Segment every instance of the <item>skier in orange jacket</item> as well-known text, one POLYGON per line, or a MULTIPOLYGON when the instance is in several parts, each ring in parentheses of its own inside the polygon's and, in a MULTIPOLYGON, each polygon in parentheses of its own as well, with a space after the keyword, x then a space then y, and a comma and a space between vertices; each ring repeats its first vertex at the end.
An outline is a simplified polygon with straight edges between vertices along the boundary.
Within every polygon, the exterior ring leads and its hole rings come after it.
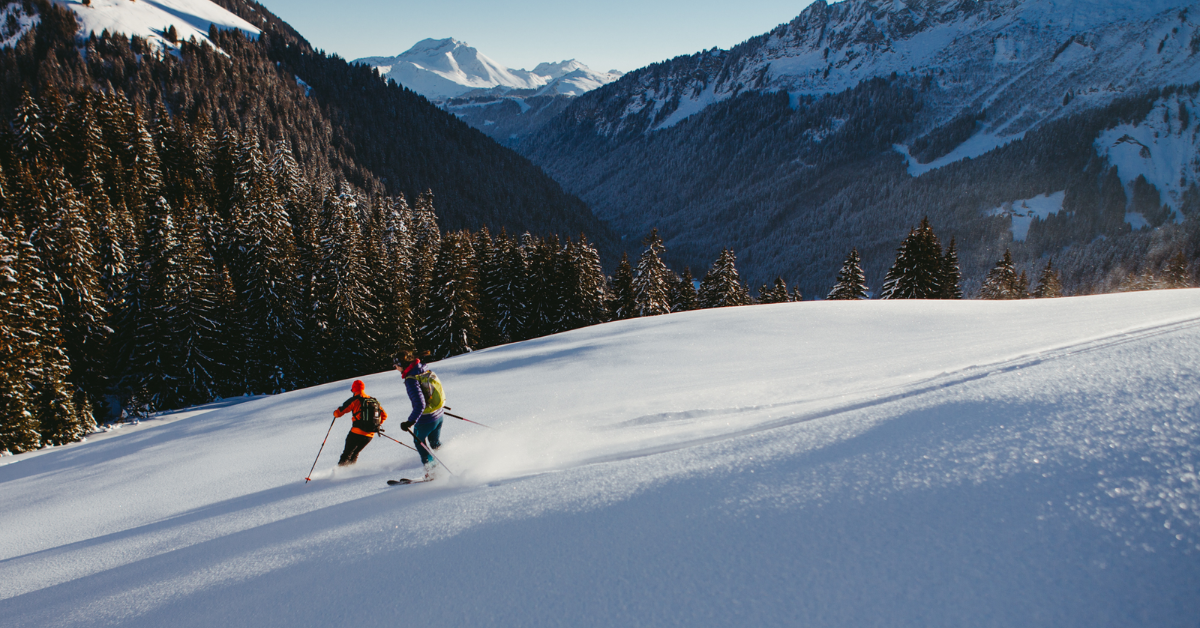
POLYGON ((340 417, 347 413, 352 413, 353 420, 352 427, 346 438, 345 447, 338 464, 340 467, 356 463, 359 454, 371 441, 388 415, 376 399, 364 394, 365 384, 360 380, 355 380, 352 385, 353 396, 334 412, 334 418, 340 417))

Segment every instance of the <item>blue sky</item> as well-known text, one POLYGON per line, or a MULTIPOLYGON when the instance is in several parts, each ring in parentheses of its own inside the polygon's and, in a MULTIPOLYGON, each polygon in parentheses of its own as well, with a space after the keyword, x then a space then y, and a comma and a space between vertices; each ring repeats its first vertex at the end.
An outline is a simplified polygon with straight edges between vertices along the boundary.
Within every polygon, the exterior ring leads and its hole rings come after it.
POLYGON ((293 26, 316 47, 349 59, 400 54, 421 39, 452 37, 464 41, 496 61, 510 67, 531 69, 540 62, 575 58, 594 69, 627 71, 676 56, 716 47, 728 48, 796 17, 812 0, 645 0, 609 0, 603 3, 537 0, 498 3, 494 0, 342 0, 334 4, 326 0, 260 0, 264 6, 293 26))

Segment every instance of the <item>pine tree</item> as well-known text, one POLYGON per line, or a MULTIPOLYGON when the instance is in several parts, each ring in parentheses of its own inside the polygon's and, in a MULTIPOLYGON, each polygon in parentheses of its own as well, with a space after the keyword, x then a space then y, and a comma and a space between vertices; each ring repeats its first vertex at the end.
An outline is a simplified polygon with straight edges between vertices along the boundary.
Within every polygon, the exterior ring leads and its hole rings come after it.
POLYGON ((991 300, 1009 300, 1026 298, 1027 294, 1023 288, 1021 278, 1017 273, 1013 264, 1010 251, 1006 249, 1003 257, 987 275, 981 289, 980 298, 991 300))
POLYGON ((528 313, 527 290, 529 279, 528 261, 524 248, 502 231, 491 249, 491 260, 484 265, 485 270, 481 270, 481 299, 486 299, 491 305, 494 321, 495 343, 500 344, 526 339, 526 322, 528 313))
POLYGON ((373 204, 377 216, 373 219, 381 228, 380 241, 375 253, 377 266, 375 282, 371 289, 378 295, 380 304, 378 326, 380 334, 378 353, 384 363, 380 367, 387 368, 388 358, 397 355, 401 350, 415 346, 414 319, 410 304, 408 263, 412 244, 407 204, 403 198, 379 197, 373 204))
POLYGON ((611 281, 609 292, 610 298, 609 308, 612 320, 621 320, 635 317, 637 307, 633 285, 633 271, 629 263, 627 252, 623 254, 622 259, 611 281))
POLYGON ((1061 281, 1058 272, 1053 269, 1052 265, 1053 259, 1051 258, 1047 263, 1039 278, 1038 285, 1033 294, 1034 298, 1055 298, 1063 296, 1061 281))
POLYGON ((568 240, 566 254, 568 277, 566 301, 567 305, 567 329, 574 329, 601 323, 607 320, 606 295, 606 282, 598 251, 588 243, 586 237, 581 234, 578 244, 568 240))
MULTIPOLYGON (((19 286, 25 297, 21 313, 26 320, 25 333, 36 339, 36 350, 21 363, 28 392, 28 410, 38 427, 39 445, 58 445, 79 440, 94 424, 90 403, 79 387, 70 383, 71 365, 64 335, 67 316, 73 316, 78 329, 88 326, 89 312, 69 309, 80 304, 95 305, 89 294, 74 294, 71 283, 78 281, 78 287, 86 291, 90 288, 90 262, 80 258, 80 246, 86 247, 86 227, 82 222, 80 202, 59 168, 46 168, 33 164, 43 182, 38 184, 29 168, 20 167, 5 206, 15 220, 22 216, 41 228, 31 229, 26 239, 17 241, 19 286)), ((102 332, 103 311, 92 311, 91 331, 102 332)), ((44 164, 54 164, 49 157, 44 164)))
POLYGON ((698 297, 693 276, 689 267, 685 267, 683 274, 677 278, 672 284, 671 288, 671 311, 676 312, 689 311, 698 309, 698 297))
MULTIPOLYGON (((296 256, 288 217, 278 197, 274 183, 261 159, 255 142, 251 139, 243 148, 241 164, 234 176, 234 197, 231 209, 232 224, 230 230, 231 272, 241 305, 242 322, 239 329, 246 335, 239 341, 243 350, 240 362, 247 393, 278 393, 293 388, 300 380, 300 360, 296 352, 301 343, 302 321, 297 311, 296 256)), ((353 254, 360 255, 359 247, 366 245, 351 234, 343 246, 354 250, 353 254)), ((360 271, 368 275, 361 280, 367 281, 371 272, 363 267, 360 271)))
POLYGON ((0 450, 15 454, 36 449, 42 444, 37 421, 31 411, 33 405, 27 380, 27 370, 37 356, 39 339, 32 325, 30 295, 24 284, 28 281, 27 273, 21 271, 30 261, 22 258, 24 234, 19 225, 0 218, 0 450))
POLYGON ((30 332, 36 340, 36 351, 24 363, 26 381, 29 391, 27 408, 37 425, 41 445, 61 445, 79 440, 94 426, 90 412, 81 414, 75 406, 73 388, 68 381, 70 367, 63 343, 61 310, 55 302, 53 291, 53 277, 46 272, 47 265, 32 242, 26 241, 19 244, 22 251, 19 255, 25 262, 19 287, 28 298, 21 314, 28 319, 30 332))
POLYGON ((226 352, 225 331, 218 302, 221 286, 214 260, 210 257, 194 224, 186 220, 180 223, 177 233, 176 248, 172 253, 174 265, 178 271, 171 276, 164 295, 166 306, 162 328, 172 348, 168 375, 173 383, 157 397, 160 407, 180 407, 205 403, 220 397, 221 387, 220 377, 225 367, 219 360, 226 352))
POLYGON ((837 277, 837 282, 826 297, 827 300, 860 300, 868 298, 867 293, 869 289, 866 285, 865 274, 861 267, 861 259, 857 249, 853 248, 847 257, 837 277))
POLYGON ((566 289, 569 279, 566 267, 565 252, 556 235, 538 240, 529 255, 530 289, 528 295, 529 313, 526 322, 526 332, 531 337, 539 337, 565 331, 567 315, 566 289))
POLYGON ((645 249, 639 260, 633 279, 633 286, 636 317, 653 316, 669 313, 671 309, 668 281, 670 274, 660 257, 666 250, 655 228, 644 242, 645 249))
POLYGON ((448 234, 442 239, 433 281, 427 303, 427 309, 421 334, 421 344, 429 350, 436 360, 472 351, 478 338, 475 286, 476 275, 474 257, 468 234, 461 232, 448 234))
POLYGON ((729 249, 723 249, 702 281, 698 296, 700 308, 711 308, 748 305, 750 301, 749 293, 742 283, 736 268, 736 259, 733 251, 729 249))
POLYGON ((18 156, 24 163, 32 165, 42 161, 51 154, 41 108, 32 96, 24 90, 12 125, 14 132, 14 147, 18 156))
POLYGON ((919 226, 911 231, 898 250, 896 261, 886 275, 880 296, 883 299, 932 299, 941 298, 943 291, 943 274, 941 246, 929 223, 927 218, 923 218, 919 226))
POLYGON ((92 234, 85 216, 87 208, 71 186, 62 170, 55 167, 45 179, 45 193, 50 202, 48 220, 39 232, 42 240, 40 244, 42 258, 47 264, 47 272, 55 279, 50 286, 53 300, 60 312, 65 352, 69 359, 71 378, 75 391, 75 404, 84 425, 92 425, 92 408, 103 408, 108 385, 106 362, 112 331, 107 325, 106 296, 102 287, 98 255, 93 245, 92 234))
POLYGON ((147 214, 146 235, 135 266, 131 269, 128 277, 120 323, 119 350, 121 369, 120 388, 125 407, 135 416, 166 408, 163 404, 173 398, 174 356, 173 339, 170 334, 170 317, 172 306, 168 299, 171 284, 183 270, 178 269, 175 219, 168 203, 161 196, 153 211, 147 214))
POLYGON ((777 277, 772 286, 764 285, 760 287, 758 302, 761 304, 769 304, 790 302, 791 298, 786 283, 781 277, 777 277))
POLYGON ((430 289, 437 257, 441 242, 441 235, 436 217, 432 191, 428 190, 419 195, 412 209, 413 259, 410 269, 412 285, 410 290, 413 312, 424 312, 427 308, 425 302, 430 289))
POLYGON ((377 314, 370 309, 376 301, 369 285, 369 275, 363 257, 361 228, 354 215, 354 208, 343 198, 329 190, 323 203, 320 231, 319 267, 313 280, 313 319, 311 327, 315 337, 318 355, 325 378, 339 379, 360 374, 371 358, 371 347, 377 342, 374 327, 377 314))
POLYGON ((956 241, 953 237, 950 243, 941 259, 941 299, 963 299, 963 294, 960 286, 961 280, 961 274, 956 247, 956 241))

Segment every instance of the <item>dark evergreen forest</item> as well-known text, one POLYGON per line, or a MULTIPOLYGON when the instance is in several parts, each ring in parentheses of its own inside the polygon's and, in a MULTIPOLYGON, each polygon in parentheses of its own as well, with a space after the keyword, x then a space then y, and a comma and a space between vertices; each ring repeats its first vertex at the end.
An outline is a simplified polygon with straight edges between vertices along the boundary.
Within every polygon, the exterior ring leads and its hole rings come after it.
POLYGON ((26 14, 40 13, 41 23, 13 47, 0 50, 0 111, 8 122, 0 131, 0 316, 0 403, 0 449, 16 452, 76 440, 98 421, 200 403, 224 396, 275 392, 385 368, 399 347, 417 347, 439 356, 597 322, 607 315, 602 302, 563 313, 571 265, 600 285, 591 297, 601 299, 604 279, 595 247, 582 240, 560 244, 554 232, 589 233, 603 240, 607 232, 582 205, 527 161, 373 72, 316 51, 264 11, 252 20, 267 27, 258 41, 236 32, 209 32, 218 48, 182 41, 176 55, 157 50, 141 39, 106 34, 79 39, 74 15, 44 2, 25 2, 26 14), (504 235, 493 242, 533 261, 509 281, 525 285, 536 271, 545 293, 533 290, 505 303, 521 312, 520 325, 497 315, 477 288, 476 275, 488 278, 489 230, 448 232, 468 226, 526 231, 520 246, 504 235), (541 297, 558 299, 552 307, 533 303, 541 297))

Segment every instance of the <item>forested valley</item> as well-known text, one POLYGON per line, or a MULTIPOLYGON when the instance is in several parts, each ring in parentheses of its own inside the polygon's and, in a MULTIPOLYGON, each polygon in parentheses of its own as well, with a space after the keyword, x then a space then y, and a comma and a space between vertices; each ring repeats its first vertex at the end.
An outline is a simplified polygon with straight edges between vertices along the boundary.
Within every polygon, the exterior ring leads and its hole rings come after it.
MULTIPOLYGON (((838 94, 792 99, 785 93, 746 92, 711 106, 672 126, 646 132, 654 107, 646 107, 617 131, 605 126, 618 114, 610 109, 621 102, 622 81, 582 96, 541 135, 527 139, 520 149, 592 205, 597 214, 632 239, 658 227, 677 266, 698 265, 724 247, 737 247, 746 278, 754 284, 779 276, 811 295, 825 294, 849 249, 857 248, 869 283, 879 286, 893 261, 896 244, 925 216, 945 238, 957 240, 966 295, 977 297, 986 275, 1008 249, 1016 266, 1033 276, 1053 258, 1068 295, 1116 290, 1131 275, 1160 273, 1170 258, 1183 251, 1194 276, 1200 252, 1200 189, 1191 186, 1175 214, 1152 184, 1134 185, 1132 196, 1092 145, 1101 131, 1123 124, 1140 124, 1162 103, 1194 102, 1200 84, 1156 89, 1046 123, 1003 147, 913 177, 894 145, 913 134, 931 93, 940 88, 936 74, 874 78, 838 94), (1024 240, 1014 240, 1010 216, 988 213, 1008 201, 1065 191, 1064 210, 1045 219, 1034 219, 1024 240), (1134 210, 1147 217, 1149 228, 1134 231, 1124 218, 1134 210)), ((976 131, 986 112, 977 112, 913 140, 915 160, 923 164, 944 155, 976 131)), ((1193 133, 1189 105, 1166 106, 1172 132, 1193 133)))

